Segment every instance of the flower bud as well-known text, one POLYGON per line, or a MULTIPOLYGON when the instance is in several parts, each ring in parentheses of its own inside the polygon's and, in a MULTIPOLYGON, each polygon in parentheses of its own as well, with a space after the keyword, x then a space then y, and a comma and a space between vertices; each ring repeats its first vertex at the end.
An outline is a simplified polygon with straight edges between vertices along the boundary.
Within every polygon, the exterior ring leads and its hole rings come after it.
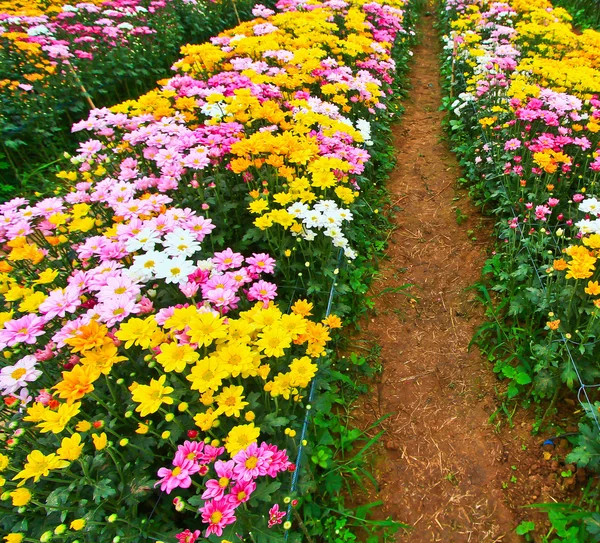
POLYGON ((45 532, 40 536, 40 543, 47 543, 51 541, 52 539, 52 531, 49 530, 45 532))
POLYGON ((66 524, 59 524, 54 530, 54 534, 58 535, 62 535, 67 529, 67 528, 66 524))
POLYGON ((166 422, 170 422, 174 420, 175 416, 173 413, 169 413, 165 415, 165 420, 166 422))
POLYGON ((119 516, 115 513, 114 513, 107 517, 107 522, 112 523, 116 521, 118 517, 119 516))

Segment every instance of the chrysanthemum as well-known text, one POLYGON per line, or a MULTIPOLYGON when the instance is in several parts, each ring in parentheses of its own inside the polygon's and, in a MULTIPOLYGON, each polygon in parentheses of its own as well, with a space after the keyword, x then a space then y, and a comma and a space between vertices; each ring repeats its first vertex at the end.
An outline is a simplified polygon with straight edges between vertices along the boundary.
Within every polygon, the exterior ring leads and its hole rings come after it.
POLYGON ((7 395, 16 392, 19 388, 26 387, 28 382, 34 382, 43 372, 35 369, 37 361, 34 355, 28 355, 23 358, 13 365, 4 367, 0 372, 0 387, 2 390, 2 395, 7 395))
POLYGON ((209 524, 208 528, 206 529, 205 536, 206 537, 213 533, 218 536, 221 536, 225 527, 230 524, 233 524, 236 520, 234 513, 235 507, 229 500, 224 499, 220 500, 209 500, 198 510, 202 513, 202 522, 209 524))

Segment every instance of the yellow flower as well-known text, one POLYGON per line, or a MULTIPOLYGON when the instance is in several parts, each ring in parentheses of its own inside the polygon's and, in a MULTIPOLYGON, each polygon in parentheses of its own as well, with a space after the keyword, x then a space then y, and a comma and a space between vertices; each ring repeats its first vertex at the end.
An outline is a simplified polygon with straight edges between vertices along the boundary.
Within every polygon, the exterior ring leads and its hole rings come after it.
POLYGON ((165 372, 170 372, 174 371, 180 373, 186 368, 187 364, 192 364, 199 359, 199 354, 192 349, 189 345, 185 344, 180 345, 176 342, 171 343, 162 343, 160 346, 161 353, 155 358, 163 367, 165 372))
POLYGON ((263 351, 266 356, 281 357, 285 355, 285 349, 291 347, 292 339, 288 333, 281 327, 277 325, 274 326, 266 327, 263 332, 259 334, 259 339, 256 344, 262 352, 263 351))
POLYGON ((173 399, 167 395, 175 390, 169 386, 164 386, 166 375, 162 375, 158 380, 152 379, 149 385, 139 385, 132 391, 132 399, 140 404, 136 407, 136 411, 143 417, 147 416, 148 414, 156 412, 160 407, 164 403, 169 405, 173 403, 173 399))
POLYGON ((223 380, 229 376, 229 372, 224 368, 222 363, 216 357, 206 357, 197 362, 186 379, 192 383, 190 389, 197 390, 201 394, 209 390, 217 390, 221 385, 223 380))
POLYGON ((306 300, 299 300, 294 303, 291 309, 295 313, 305 317, 312 315, 311 311, 314 305, 306 300))
POLYGON ((133 345, 138 345, 145 349, 152 346, 154 336, 157 331, 157 324, 153 316, 151 316, 145 319, 132 318, 120 325, 120 329, 115 334, 118 339, 125 342, 125 348, 128 349, 133 345))
POLYGON ((50 431, 56 434, 62 432, 72 417, 78 414, 80 410, 81 404, 80 402, 72 404, 61 404, 57 411, 45 410, 43 419, 37 426, 41 428, 41 432, 45 433, 50 431))
POLYGON ((248 205, 248 207, 249 211, 254 214, 259 214, 263 212, 264 210, 268 209, 268 202, 264 199, 258 199, 253 201, 248 205))
POLYGON ((219 395, 215 399, 218 405, 217 413, 222 413, 229 417, 234 416, 238 419, 240 416, 240 411, 243 410, 249 403, 242 400, 246 397, 243 394, 244 390, 243 386, 233 386, 224 387, 219 395))
POLYGON ((31 499, 32 495, 28 489, 23 488, 19 488, 16 490, 11 492, 10 494, 12 501, 12 505, 18 507, 24 506, 28 504, 31 499))
POLYGON ((232 457, 241 450, 246 448, 251 444, 257 441, 260 434, 260 429, 256 427, 253 422, 249 424, 236 426, 229 432, 225 441, 225 447, 227 451, 232 457))
POLYGON ((149 430, 149 426, 146 424, 142 423, 138 423, 138 428, 134 431, 138 434, 142 435, 146 434, 149 430))
POLYGON ((214 423, 218 419, 218 415, 213 409, 209 409, 203 413, 199 413, 194 416, 194 422, 202 431, 207 432, 212 428, 214 423))
POLYGON ((33 450, 27 457, 27 461, 24 467, 12 480, 23 479, 18 485, 20 488, 29 478, 33 478, 34 482, 38 482, 42 476, 46 476, 49 474, 50 470, 63 468, 69 465, 69 462, 60 459, 57 455, 53 453, 46 456, 39 450, 33 450))
POLYGON ((92 426, 88 421, 79 421, 76 426, 76 430, 79 432, 86 432, 90 430, 92 426))
POLYGON ((200 346, 208 346, 216 339, 224 337, 228 334, 224 322, 224 318, 209 312, 206 313, 199 314, 189 322, 190 329, 188 333, 192 343, 196 343, 200 346))
POLYGON ((66 460, 72 461, 77 460, 80 456, 84 446, 81 442, 81 438, 80 434, 76 433, 70 437, 62 439, 61 446, 57 451, 58 454, 61 459, 66 460))
POLYGON ((585 288, 585 292, 590 295, 599 295, 600 293, 600 285, 598 281, 589 281, 587 287, 585 288))
POLYGON ((100 347, 105 343, 105 339, 108 333, 108 329, 104 325, 100 324, 96 321, 92 320, 86 325, 79 327, 75 332, 73 336, 64 340, 66 344, 72 347, 72 352, 74 353, 81 352, 95 348, 100 347))
POLYGON ((290 365, 291 385, 295 387, 306 387, 310 382, 318 370, 318 366, 305 356, 301 358, 295 358, 290 365))
POLYGON ((84 528, 86 524, 86 520, 81 518, 73 520, 70 524, 70 528, 75 531, 78 531, 84 528))
POLYGON ((108 375, 110 372, 114 364, 128 359, 127 357, 118 355, 118 348, 110 338, 106 337, 102 346, 86 351, 80 362, 84 366, 89 366, 92 371, 96 371, 108 375))
POLYGON ((22 542, 24 538, 24 534, 20 533, 11 533, 7 535, 4 538, 5 543, 20 543, 22 542))
POLYGON ((342 323, 341 319, 337 316, 332 314, 333 315, 330 315, 326 318, 321 321, 324 325, 328 326, 331 329, 341 328, 342 327, 342 323))
POLYGON ((101 435, 96 434, 92 434, 93 443, 96 450, 102 450, 106 447, 108 442, 107 437, 107 435, 104 431, 101 435))
POLYGON ((42 292, 36 291, 24 297, 23 301, 19 304, 18 308, 20 312, 27 313, 31 313, 36 312, 39 307, 46 299, 47 295, 42 292))
POLYGON ((3 472, 7 467, 9 463, 9 457, 3 454, 0 454, 0 472, 3 472))

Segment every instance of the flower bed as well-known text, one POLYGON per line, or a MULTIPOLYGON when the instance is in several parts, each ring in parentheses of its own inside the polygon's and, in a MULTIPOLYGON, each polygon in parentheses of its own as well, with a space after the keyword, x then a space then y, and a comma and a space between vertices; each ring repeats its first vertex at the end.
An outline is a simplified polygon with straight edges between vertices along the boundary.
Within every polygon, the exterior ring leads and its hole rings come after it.
MULTIPOLYGON (((144 96, 108 109, 96 109, 73 129, 88 134, 68 168, 58 176, 73 187, 69 194, 32 203, 20 197, 0 206, 1 233, 6 253, 0 276, 4 310, 0 315, 0 341, 5 357, 0 374, 7 430, 0 447, 1 525, 11 541, 147 541, 151 539, 233 541, 245 533, 255 542, 301 540, 316 510, 282 526, 287 508, 302 498, 287 472, 310 467, 298 449, 317 445, 303 441, 315 374, 328 368, 327 349, 348 300, 364 293, 360 278, 372 240, 366 239, 373 212, 367 199, 375 181, 374 168, 386 166, 385 139, 397 91, 395 59, 406 61, 411 36, 404 27, 405 2, 297 3, 285 1, 277 14, 261 5, 255 9, 256 18, 201 45, 186 45, 175 76, 144 96)), ((327 467, 331 460, 324 440, 310 462, 327 467)))
POLYGON ((596 264, 600 248, 597 224, 597 186, 600 169, 600 65, 597 46, 600 33, 590 30, 576 35, 569 23, 570 17, 562 8, 552 9, 550 2, 513 0, 507 3, 450 1, 446 3, 450 34, 446 37, 447 73, 454 95, 446 103, 453 116, 450 125, 475 198, 492 208, 498 219, 499 246, 483 270, 490 275, 494 301, 485 290, 493 320, 479 331, 478 341, 494 363, 495 372, 508 380, 508 398, 523 393, 535 401, 550 399, 550 409, 570 391, 577 393, 593 426, 586 427, 570 460, 596 470, 600 465, 592 452, 598 448, 598 403, 593 389, 600 377, 598 333, 599 274, 596 264))
POLYGON ((65 2, 25 6, 19 3, 0 7, 0 103, 0 133, 3 144, 5 176, 0 197, 14 196, 21 180, 43 163, 54 162, 65 151, 71 151, 74 141, 67 130, 73 122, 86 116, 91 108, 111 105, 140 94, 153 87, 157 79, 165 76, 179 53, 179 47, 187 41, 202 42, 217 32, 236 24, 239 16, 248 20, 253 3, 247 0, 241 1, 238 7, 230 2, 187 2, 183 0, 97 0, 71 5, 65 2))

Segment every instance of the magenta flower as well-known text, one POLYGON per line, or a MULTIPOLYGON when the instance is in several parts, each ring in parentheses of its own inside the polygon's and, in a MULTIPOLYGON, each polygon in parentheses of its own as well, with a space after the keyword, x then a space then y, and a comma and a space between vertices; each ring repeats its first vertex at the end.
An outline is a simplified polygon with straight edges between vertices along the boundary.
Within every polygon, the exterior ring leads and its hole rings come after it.
POLYGON ((235 508, 232 503, 225 499, 221 500, 209 500, 198 511, 202 513, 202 522, 209 524, 208 528, 206 529, 205 536, 206 537, 213 533, 218 536, 222 536, 223 530, 226 526, 235 522, 236 518, 234 514, 235 508))
POLYGON ((275 504, 269 511, 268 527, 271 528, 276 525, 281 524, 286 514, 285 512, 279 510, 279 505, 275 504))
POLYGON ((80 297, 81 292, 77 286, 73 285, 70 285, 64 289, 59 289, 52 291, 48 297, 40 304, 39 309, 40 313, 44 314, 47 321, 57 316, 64 317, 66 313, 73 313, 81 303, 80 297))
MULTIPOLYGON (((195 462, 198 462, 202 460, 203 456, 204 442, 194 442, 186 440, 183 445, 179 445, 176 455, 181 455, 183 459, 195 462)), ((179 465, 175 462, 174 460, 174 465, 179 465)))

